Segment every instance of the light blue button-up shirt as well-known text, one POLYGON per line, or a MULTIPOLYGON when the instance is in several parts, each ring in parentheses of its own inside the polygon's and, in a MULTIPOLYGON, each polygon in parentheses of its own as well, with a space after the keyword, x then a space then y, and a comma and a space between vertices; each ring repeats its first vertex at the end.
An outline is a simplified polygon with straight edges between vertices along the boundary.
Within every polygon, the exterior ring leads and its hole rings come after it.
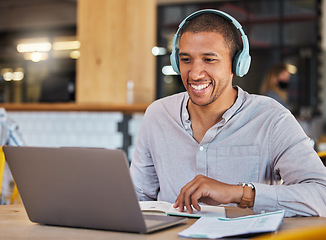
POLYGON ((156 101, 149 106, 145 114, 140 131, 130 169, 139 200, 161 200, 171 202, 175 201, 182 187, 199 174, 230 184, 235 184, 239 182, 249 182, 255 185, 255 196, 254 211, 258 213, 262 211, 272 211, 284 209, 286 216, 305 215, 303 216, 316 215, 326 216, 326 170, 319 157, 312 147, 308 138, 294 117, 288 110, 271 98, 249 94, 237 86, 238 94, 237 99, 233 106, 223 114, 222 120, 208 130, 200 143, 194 139, 187 107, 189 97, 186 92, 167 97, 156 101), (280 180, 284 181, 282 185, 274 184, 280 180))

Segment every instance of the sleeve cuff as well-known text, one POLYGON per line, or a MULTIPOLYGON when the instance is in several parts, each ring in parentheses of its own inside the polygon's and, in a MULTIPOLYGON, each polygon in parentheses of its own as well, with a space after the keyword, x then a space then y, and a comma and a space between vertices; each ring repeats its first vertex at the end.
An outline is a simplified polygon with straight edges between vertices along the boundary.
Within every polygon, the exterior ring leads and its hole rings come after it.
POLYGON ((256 214, 259 214, 263 212, 269 212, 279 210, 277 196, 275 188, 275 186, 258 183, 252 183, 255 187, 255 198, 253 210, 256 214))

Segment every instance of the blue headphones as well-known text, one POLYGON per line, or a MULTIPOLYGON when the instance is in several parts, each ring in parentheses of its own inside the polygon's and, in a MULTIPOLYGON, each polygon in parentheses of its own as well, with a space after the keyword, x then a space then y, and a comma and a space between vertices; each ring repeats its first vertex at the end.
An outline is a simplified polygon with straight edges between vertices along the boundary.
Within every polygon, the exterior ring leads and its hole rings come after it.
POLYGON ((251 57, 249 54, 249 44, 248 39, 243 30, 241 25, 238 21, 228 14, 218 10, 210 9, 202 10, 193 13, 186 18, 181 22, 175 35, 174 36, 173 41, 172 52, 170 56, 171 66, 172 64, 173 69, 176 73, 180 74, 179 63, 179 42, 180 38, 179 34, 181 29, 186 22, 199 15, 205 13, 213 13, 223 17, 228 20, 232 22, 236 28, 240 31, 243 45, 243 49, 237 52, 233 60, 232 66, 232 70, 235 75, 241 77, 248 73, 251 61, 251 57))

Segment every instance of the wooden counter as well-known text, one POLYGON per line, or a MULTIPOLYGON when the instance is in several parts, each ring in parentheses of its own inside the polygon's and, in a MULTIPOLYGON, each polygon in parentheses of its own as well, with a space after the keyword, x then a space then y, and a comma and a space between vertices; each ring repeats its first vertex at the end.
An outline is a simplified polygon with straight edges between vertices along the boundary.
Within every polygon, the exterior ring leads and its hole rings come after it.
POLYGON ((103 111, 112 112, 133 113, 140 112, 144 113, 149 104, 131 104, 133 105, 105 104, 102 103, 98 104, 94 104, 60 103, 2 103, 0 106, 4 108, 8 111, 103 111))

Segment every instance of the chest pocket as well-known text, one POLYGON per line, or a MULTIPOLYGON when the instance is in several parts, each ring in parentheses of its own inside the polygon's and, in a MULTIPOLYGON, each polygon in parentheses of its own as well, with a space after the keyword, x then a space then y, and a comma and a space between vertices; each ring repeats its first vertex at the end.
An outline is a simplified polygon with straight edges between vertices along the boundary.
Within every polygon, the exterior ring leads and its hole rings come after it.
POLYGON ((260 146, 256 145, 250 146, 233 146, 217 147, 216 150, 216 175, 218 178, 217 180, 227 183, 234 184, 238 182, 255 182, 258 180, 259 168, 260 146))

